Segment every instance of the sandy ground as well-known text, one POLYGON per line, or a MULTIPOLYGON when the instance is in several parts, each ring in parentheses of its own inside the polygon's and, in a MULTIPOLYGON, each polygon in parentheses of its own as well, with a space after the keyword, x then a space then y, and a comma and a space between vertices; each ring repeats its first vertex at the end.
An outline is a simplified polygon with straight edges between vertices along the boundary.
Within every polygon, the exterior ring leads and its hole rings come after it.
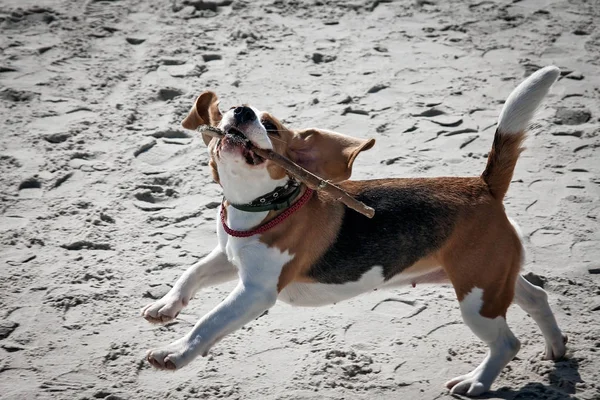
POLYGON ((164 293, 188 265, 211 250, 215 243, 215 207, 221 198, 219 186, 211 181, 203 141, 180 128, 180 122, 199 92, 210 87, 221 96, 223 110, 245 101, 274 114, 295 128, 315 126, 379 140, 375 148, 359 157, 353 178, 481 174, 503 100, 524 76, 543 65, 556 64, 564 71, 537 118, 506 200, 507 213, 519 222, 526 236, 527 267, 547 291, 561 326, 570 338, 568 359, 556 363, 540 359, 544 340, 531 319, 512 306, 508 321, 523 344, 520 354, 502 373, 488 399, 600 399, 600 155, 600 3, 594 0, 396 1, 138 1, 1 0, 0 5, 0 369, 0 399, 448 399, 444 381, 471 370, 482 360, 485 348, 462 323, 451 287, 419 286, 371 294, 333 306, 314 309, 277 305, 266 315, 219 343, 209 355, 174 373, 156 371, 143 360, 146 350, 178 338, 232 289, 232 284, 202 291, 176 321, 159 328, 138 317, 139 309, 164 293))

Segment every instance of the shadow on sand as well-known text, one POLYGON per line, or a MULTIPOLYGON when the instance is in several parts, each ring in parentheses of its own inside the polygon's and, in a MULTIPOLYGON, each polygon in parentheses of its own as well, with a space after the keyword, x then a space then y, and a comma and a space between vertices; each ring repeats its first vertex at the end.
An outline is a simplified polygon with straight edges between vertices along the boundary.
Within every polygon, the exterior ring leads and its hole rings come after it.
MULTIPOLYGON (((578 399, 575 395, 577 383, 583 382, 579 373, 579 362, 577 358, 571 358, 559 361, 554 364, 554 368, 548 375, 550 385, 539 383, 529 383, 520 388, 508 388, 504 387, 490 392, 483 395, 479 398, 486 399, 524 400, 544 399, 547 400, 567 400, 578 399)), ((453 397, 462 398, 459 395, 453 397)))

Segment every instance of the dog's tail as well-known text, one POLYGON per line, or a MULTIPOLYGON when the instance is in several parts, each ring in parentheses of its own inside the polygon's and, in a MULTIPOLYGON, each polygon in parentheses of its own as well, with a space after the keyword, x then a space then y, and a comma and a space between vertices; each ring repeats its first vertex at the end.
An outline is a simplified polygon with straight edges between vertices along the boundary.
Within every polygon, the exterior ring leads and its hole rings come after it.
POLYGON ((526 131, 533 115, 552 85, 560 75, 560 70, 554 66, 548 66, 535 72, 524 81, 509 95, 501 112, 491 151, 490 151, 486 168, 482 175, 482 179, 486 182, 492 195, 499 200, 503 199, 509 187, 517 160, 522 150, 521 144, 525 138, 526 131))

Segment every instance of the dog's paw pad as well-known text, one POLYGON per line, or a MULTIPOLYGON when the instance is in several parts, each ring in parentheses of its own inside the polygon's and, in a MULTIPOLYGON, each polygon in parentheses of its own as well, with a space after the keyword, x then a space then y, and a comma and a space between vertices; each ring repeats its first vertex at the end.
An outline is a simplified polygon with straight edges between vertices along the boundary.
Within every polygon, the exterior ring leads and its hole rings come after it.
POLYGON ((177 341, 165 347, 151 350, 147 352, 146 358, 149 363, 157 369, 166 370, 175 370, 180 368, 187 364, 194 357, 188 346, 187 347, 183 341, 177 341))
POLYGON ((489 386, 487 386, 479 380, 479 375, 475 370, 469 374, 464 375, 453 379, 447 382, 446 386, 452 394, 464 395, 469 396, 478 396, 484 393, 489 390, 489 386))
POLYGON ((556 361, 564 358, 567 351, 566 345, 568 341, 567 335, 563 334, 559 336, 557 335, 548 341, 546 343, 546 347, 541 357, 545 360, 552 360, 556 361))
POLYGON ((181 296, 175 296, 168 294, 165 297, 153 303, 149 304, 141 310, 141 315, 147 320, 152 323, 165 323, 172 320, 177 317, 179 313, 189 301, 181 296))

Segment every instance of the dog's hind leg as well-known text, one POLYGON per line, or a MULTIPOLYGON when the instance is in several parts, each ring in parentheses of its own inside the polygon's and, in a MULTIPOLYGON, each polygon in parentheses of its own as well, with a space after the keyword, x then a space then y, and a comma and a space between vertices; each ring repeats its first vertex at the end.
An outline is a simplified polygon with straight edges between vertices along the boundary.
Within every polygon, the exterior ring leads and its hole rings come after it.
POLYGON ((508 327, 506 320, 506 313, 513 299, 515 283, 520 267, 522 248, 518 238, 500 207, 486 207, 478 210, 474 209, 467 219, 460 221, 457 228, 442 252, 442 265, 454 287, 460 304, 460 310, 465 323, 488 347, 487 355, 481 364, 470 373, 450 380, 446 384, 452 393, 472 396, 476 396, 488 391, 501 371, 520 349, 520 343, 508 327))
POLYGON ((544 336, 546 346, 543 358, 549 360, 556 360, 561 358, 565 355, 566 349, 567 336, 562 333, 558 325, 548 302, 548 298, 546 292, 542 289, 533 285, 520 275, 516 281, 514 301, 518 305, 534 319, 544 336))
MULTIPOLYGON (((556 360, 562 358, 566 351, 567 336, 562 333, 558 325, 548 302, 548 297, 546 293, 543 289, 531 284, 523 276, 519 275, 516 282, 515 289, 514 303, 518 304, 521 308, 531 316, 539 327, 544 337, 546 345, 543 358, 549 360, 556 360)), ((511 224, 522 242, 523 235, 520 228, 516 222, 509 218, 511 224)), ((524 256, 521 263, 524 264, 524 256)))
POLYGON ((460 303, 460 309, 464 322, 473 332, 477 336, 489 346, 488 354, 480 365, 470 373, 454 378, 445 384, 450 389, 452 393, 473 396, 477 396, 489 390, 492 384, 501 371, 506 365, 518 352, 520 348, 520 344, 509 328, 504 315, 499 315, 494 318, 486 317, 481 314, 484 303, 484 289, 474 288, 460 303))
POLYGON ((150 322, 155 323, 164 323, 174 319, 185 306, 197 291, 202 288, 233 280, 237 277, 237 268, 228 261, 227 257, 220 247, 217 247, 208 255, 192 265, 184 273, 176 282, 169 292, 160 299, 153 303, 149 304, 141 310, 141 315, 150 322))

